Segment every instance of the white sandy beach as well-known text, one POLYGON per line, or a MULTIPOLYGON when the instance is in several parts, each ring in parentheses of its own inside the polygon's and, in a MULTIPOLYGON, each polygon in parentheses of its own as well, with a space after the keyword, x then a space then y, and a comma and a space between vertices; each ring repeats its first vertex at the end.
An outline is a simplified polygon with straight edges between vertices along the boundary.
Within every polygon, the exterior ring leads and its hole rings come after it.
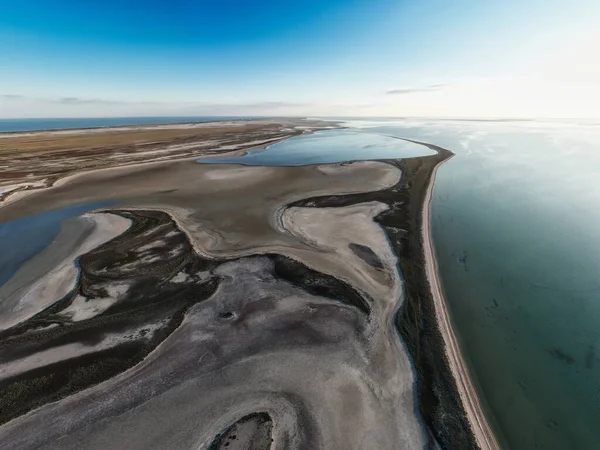
POLYGON ((437 322, 444 341, 447 360, 455 380, 458 392, 478 447, 482 450, 499 450, 500 448, 487 422, 474 387, 469 377, 468 370, 463 360, 458 342, 453 330, 449 313, 443 296, 433 244, 431 239, 430 218, 431 199, 437 171, 443 162, 435 167, 428 188, 424 202, 422 213, 422 228, 423 248, 426 264, 426 273, 431 289, 432 296, 435 307, 437 322))

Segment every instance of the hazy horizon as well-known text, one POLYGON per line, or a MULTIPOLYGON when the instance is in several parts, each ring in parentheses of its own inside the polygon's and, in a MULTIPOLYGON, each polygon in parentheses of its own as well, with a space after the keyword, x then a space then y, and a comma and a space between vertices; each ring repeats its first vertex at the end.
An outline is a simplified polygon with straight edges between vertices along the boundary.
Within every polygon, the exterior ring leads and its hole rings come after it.
POLYGON ((318 119, 335 121, 356 120, 366 119, 371 120, 432 120, 465 121, 523 121, 558 122, 562 121, 569 122, 576 122, 578 121, 595 123, 600 121, 600 117, 524 117, 516 116, 512 117, 490 116, 415 116, 406 115, 390 116, 367 115, 359 116, 317 115, 239 115, 232 114, 228 115, 190 115, 186 116, 176 115, 126 115, 118 116, 114 115, 96 116, 51 116, 45 117, 41 116, 35 117, 0 117, 0 121, 8 121, 63 120, 130 119, 159 119, 163 118, 168 119, 191 119, 210 118, 227 120, 246 119, 275 119, 279 118, 290 119, 318 119))

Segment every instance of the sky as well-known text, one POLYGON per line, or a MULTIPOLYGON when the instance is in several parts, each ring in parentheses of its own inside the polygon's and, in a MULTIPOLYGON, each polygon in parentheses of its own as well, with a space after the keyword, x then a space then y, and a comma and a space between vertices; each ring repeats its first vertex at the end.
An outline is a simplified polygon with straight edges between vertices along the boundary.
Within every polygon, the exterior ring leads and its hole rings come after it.
POLYGON ((600 1, 596 0, 255 0, 106 0, 99 2, 52 0, 0 0, 0 118, 167 116, 316 116, 570 118, 600 118, 600 1))

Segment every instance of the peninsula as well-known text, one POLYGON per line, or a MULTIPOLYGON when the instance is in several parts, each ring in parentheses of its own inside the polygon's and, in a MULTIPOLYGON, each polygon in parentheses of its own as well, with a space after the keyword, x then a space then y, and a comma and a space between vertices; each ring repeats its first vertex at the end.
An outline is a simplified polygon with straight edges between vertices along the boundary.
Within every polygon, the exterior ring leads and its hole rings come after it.
POLYGON ((0 230, 15 238, 2 244, 7 255, 0 287, 0 448, 95 448, 118 445, 137 450, 158 442, 162 448, 418 448, 497 449, 460 356, 441 294, 428 227, 429 204, 436 171, 453 153, 428 143, 412 142, 436 153, 418 157, 296 166, 256 166, 197 163, 216 155, 243 154, 297 136, 338 127, 335 123, 296 119, 266 120, 24 133, 0 135, 4 162, 12 168, 2 176, 5 195, 0 211, 0 230), (35 242, 26 240, 27 230, 40 230, 35 242))

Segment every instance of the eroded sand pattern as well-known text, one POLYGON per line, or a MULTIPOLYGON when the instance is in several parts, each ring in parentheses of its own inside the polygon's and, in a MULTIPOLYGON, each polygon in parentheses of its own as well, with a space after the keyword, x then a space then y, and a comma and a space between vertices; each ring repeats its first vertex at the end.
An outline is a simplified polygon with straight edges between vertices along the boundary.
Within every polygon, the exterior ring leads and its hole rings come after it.
POLYGON ((406 196, 420 167, 430 168, 448 156, 439 153, 406 163, 375 161, 289 167, 196 164, 191 161, 174 161, 85 173, 0 208, 0 219, 6 221, 82 202, 115 201, 115 206, 63 222, 63 230, 50 246, 26 262, 1 289, 0 379, 0 449, 119 449, 412 449, 435 448, 429 416, 421 419, 411 358, 398 333, 398 311, 405 301, 399 249, 410 230, 411 205, 406 196), (39 292, 33 299, 22 293, 39 292))

